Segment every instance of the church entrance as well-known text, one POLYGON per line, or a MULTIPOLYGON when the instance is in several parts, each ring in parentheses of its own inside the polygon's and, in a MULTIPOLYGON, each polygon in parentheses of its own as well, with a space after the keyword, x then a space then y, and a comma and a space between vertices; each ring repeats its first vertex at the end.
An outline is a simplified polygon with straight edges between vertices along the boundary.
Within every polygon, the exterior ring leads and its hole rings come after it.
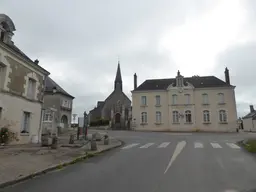
POLYGON ((115 129, 120 129, 121 127, 121 114, 120 113, 116 113, 115 116, 115 129))
POLYGON ((115 118, 115 123, 121 123, 121 114, 120 113, 116 113, 115 118))

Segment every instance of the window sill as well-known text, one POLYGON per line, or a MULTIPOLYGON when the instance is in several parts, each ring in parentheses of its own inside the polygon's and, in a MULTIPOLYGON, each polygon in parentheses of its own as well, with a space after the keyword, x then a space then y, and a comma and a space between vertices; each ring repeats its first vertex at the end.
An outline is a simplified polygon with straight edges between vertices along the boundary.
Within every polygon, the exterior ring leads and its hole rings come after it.
POLYGON ((187 122, 183 124, 188 124, 189 125, 193 124, 193 122, 187 122))
POLYGON ((225 105, 227 103, 218 103, 218 105, 225 105))
POLYGON ((162 125, 164 123, 155 123, 155 125, 162 125))
POLYGON ((177 123, 173 122, 172 124, 180 125, 179 124, 181 123, 177 123))
POLYGON ((228 124, 228 122, 219 122, 219 124, 228 124))
POLYGON ((211 122, 203 122, 203 124, 211 124, 211 122))
POLYGON ((202 103, 203 106, 209 106, 211 104, 207 103, 202 103))
POLYGON ((155 105, 155 107, 161 107, 161 105, 155 105))
POLYGON ((142 105, 139 107, 147 107, 147 105, 142 105))
POLYGON ((140 123, 140 125, 147 125, 147 123, 140 123))
POLYGON ((29 136, 29 133, 20 133, 20 136, 29 136))

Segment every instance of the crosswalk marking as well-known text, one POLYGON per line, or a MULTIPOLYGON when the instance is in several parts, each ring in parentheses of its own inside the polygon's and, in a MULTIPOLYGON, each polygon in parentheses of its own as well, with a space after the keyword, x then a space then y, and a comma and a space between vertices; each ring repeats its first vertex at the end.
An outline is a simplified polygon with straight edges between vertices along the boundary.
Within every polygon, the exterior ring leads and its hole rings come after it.
POLYGON ((170 143, 171 142, 165 142, 161 144, 157 147, 159 148, 163 148, 167 147, 170 143))
POLYGON ((195 148, 203 148, 203 144, 198 142, 195 142, 194 145, 195 148))
POLYGON ((138 145, 140 144, 138 143, 135 143, 128 145, 122 148, 123 149, 129 149, 138 145))
POLYGON ((215 148, 223 148, 217 143, 211 143, 212 147, 215 148))
MULTIPOLYGON (((145 145, 145 143, 141 145, 140 143, 135 143, 129 144, 125 146, 122 148, 120 149, 128 149, 135 148, 137 146, 139 148, 150 148, 152 146, 154 147, 151 148, 166 148, 170 145, 171 142, 162 142, 164 143, 159 143, 156 145, 155 144, 156 143, 146 143, 145 145), (156 146, 154 146, 152 145, 154 145, 156 146), (142 146, 139 146, 140 145, 142 146)), ((222 144, 226 144, 229 148, 234 149, 240 149, 240 147, 234 143, 227 142, 222 144)), ((194 144, 194 148, 203 148, 205 147, 203 143, 201 142, 195 142, 190 144, 194 144)), ((218 148, 222 148, 222 147, 219 143, 215 142, 211 142, 213 143, 210 143, 212 147, 217 149, 218 148)))
POLYGON ((148 143, 144 145, 139 148, 147 148, 155 144, 153 143, 148 143))
POLYGON ((234 149, 239 149, 241 148, 237 145, 233 143, 226 143, 228 146, 234 149))

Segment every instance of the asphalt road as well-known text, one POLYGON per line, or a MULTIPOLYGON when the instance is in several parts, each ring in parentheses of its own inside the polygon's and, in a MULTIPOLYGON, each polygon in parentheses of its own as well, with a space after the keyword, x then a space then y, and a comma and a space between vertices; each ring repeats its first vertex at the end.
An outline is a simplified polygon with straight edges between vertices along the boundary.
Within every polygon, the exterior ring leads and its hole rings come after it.
POLYGON ((108 133, 123 140, 126 144, 119 148, 90 159, 44 175, 4 189, 1 191, 10 192, 68 192, 72 191, 109 192, 207 192, 218 192, 247 191, 256 188, 256 159, 252 156, 235 145, 235 142, 246 137, 256 137, 256 135, 242 133, 236 134, 174 133, 154 133, 132 132, 117 131, 108 133))

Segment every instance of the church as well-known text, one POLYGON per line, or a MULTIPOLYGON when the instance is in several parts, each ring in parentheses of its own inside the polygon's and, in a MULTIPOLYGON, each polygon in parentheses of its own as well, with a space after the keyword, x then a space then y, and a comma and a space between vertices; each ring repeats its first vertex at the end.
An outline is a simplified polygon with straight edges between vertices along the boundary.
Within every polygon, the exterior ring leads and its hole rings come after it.
POLYGON ((118 65, 116 75, 114 82, 114 89, 110 95, 104 100, 106 101, 99 101, 98 100, 97 105, 94 109, 90 111, 89 116, 90 122, 99 120, 100 119, 108 120, 110 121, 110 125, 112 129, 129 129, 130 125, 131 113, 131 101, 126 95, 123 91, 122 77, 121 75, 120 62, 118 62, 118 65))

